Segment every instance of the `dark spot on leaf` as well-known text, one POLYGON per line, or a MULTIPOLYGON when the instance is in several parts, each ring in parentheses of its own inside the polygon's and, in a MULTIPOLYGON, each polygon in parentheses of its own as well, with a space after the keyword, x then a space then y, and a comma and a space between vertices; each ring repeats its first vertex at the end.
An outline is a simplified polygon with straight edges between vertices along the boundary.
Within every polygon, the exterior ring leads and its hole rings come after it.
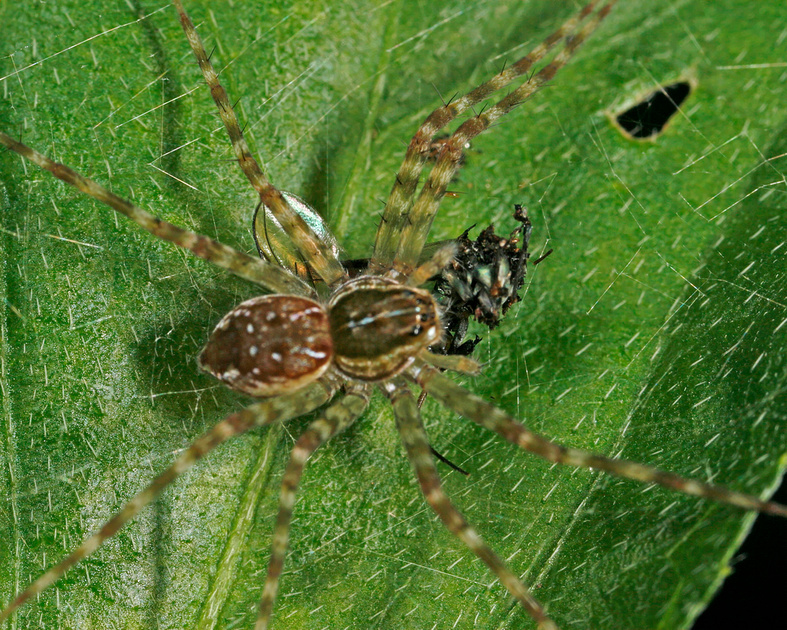
POLYGON ((641 139, 651 138, 659 134, 691 92, 691 85, 687 82, 678 82, 655 91, 643 100, 615 117, 616 122, 626 134, 634 138, 641 139))

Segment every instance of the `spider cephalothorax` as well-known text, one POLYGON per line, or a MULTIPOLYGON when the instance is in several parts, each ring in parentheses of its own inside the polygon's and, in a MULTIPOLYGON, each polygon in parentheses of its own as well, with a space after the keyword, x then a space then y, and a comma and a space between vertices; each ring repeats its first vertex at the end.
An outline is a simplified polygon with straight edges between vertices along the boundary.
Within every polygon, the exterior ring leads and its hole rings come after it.
MULTIPOLYGON (((337 242, 329 234, 313 229, 297 208, 299 199, 282 193, 270 183, 251 154, 234 111, 191 20, 179 0, 174 0, 182 25, 228 133, 237 160, 260 199, 292 243, 293 256, 283 261, 291 270, 280 267, 278 259, 263 261, 157 218, 64 165, 55 162, 2 132, 0 143, 64 181, 127 216, 143 229, 259 286, 270 295, 253 298, 237 306, 219 322, 199 360, 204 368, 232 388, 264 399, 226 417, 183 451, 173 463, 96 532, 20 593, 1 613, 0 621, 62 577, 69 568, 95 551, 184 471, 225 440, 250 429, 298 417, 325 406, 296 441, 284 474, 268 567, 259 608, 257 629, 268 628, 283 566, 297 487, 307 461, 316 449, 359 419, 376 389, 390 400, 401 440, 425 498, 442 522, 482 561, 543 630, 557 627, 521 580, 468 523, 443 490, 412 388, 416 387, 447 408, 552 463, 592 469, 749 509, 787 516, 787 507, 721 487, 677 476, 641 464, 561 446, 532 431, 504 411, 453 382, 441 369, 477 373, 479 365, 465 357, 429 353, 443 332, 434 296, 418 287, 451 264, 457 249, 442 248, 428 261, 421 260, 430 226, 469 142, 532 95, 560 69, 609 13, 612 1, 595 11, 593 1, 532 51, 471 92, 435 110, 415 133, 394 182, 365 272, 354 279, 339 259, 337 242), (433 138, 451 121, 522 76, 530 77, 498 102, 462 123, 433 153, 433 138), (561 41, 565 45, 540 71, 530 76, 530 70, 561 41), (326 289, 327 301, 319 299, 311 279, 318 278, 326 289), (417 190, 423 168, 431 160, 435 164, 421 189, 417 190)), ((493 322, 514 298, 527 253, 525 247, 512 249, 517 269, 506 269, 505 245, 490 241, 492 259, 466 244, 471 278, 458 284, 470 296, 503 298, 499 307, 490 301, 493 322), (472 283, 481 279, 481 290, 472 283)))
POLYGON ((327 305, 335 352, 334 360, 337 370, 348 377, 366 381, 379 381, 394 377, 412 364, 416 356, 440 337, 440 326, 437 307, 430 293, 383 278, 372 276, 361 276, 341 286, 330 299, 327 305))

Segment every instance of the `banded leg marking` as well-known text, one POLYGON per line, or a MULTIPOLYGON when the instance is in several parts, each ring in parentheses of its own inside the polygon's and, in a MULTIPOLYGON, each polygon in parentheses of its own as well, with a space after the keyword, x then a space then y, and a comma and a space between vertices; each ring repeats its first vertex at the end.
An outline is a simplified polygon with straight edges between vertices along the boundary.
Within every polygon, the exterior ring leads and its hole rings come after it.
POLYGON ((304 414, 318 407, 330 398, 334 390, 332 383, 326 379, 294 394, 270 399, 251 406, 224 419, 196 440, 174 461, 172 465, 135 496, 95 534, 87 538, 70 554, 27 587, 0 614, 0 622, 6 619, 18 608, 56 582, 73 566, 96 551, 106 540, 118 532, 124 525, 157 497, 160 492, 182 473, 221 443, 256 426, 263 426, 304 414))
POLYGON ((263 173, 251 153, 225 89, 221 84, 196 30, 181 1, 173 0, 180 17, 181 24, 202 72, 226 129, 239 164, 247 178, 258 194, 263 204, 269 208, 307 262, 328 285, 332 286, 345 277, 345 270, 334 253, 290 206, 279 190, 274 187, 263 173))
POLYGON ((605 5, 574 35, 568 39, 565 46, 548 65, 543 68, 531 79, 502 99, 493 107, 465 121, 454 133, 442 148, 440 156, 422 189, 402 229, 393 265, 398 271, 405 273, 416 266, 440 203, 459 166, 464 149, 468 142, 486 130, 495 122, 526 100, 553 78, 556 74, 570 59, 610 12, 615 0, 605 5))
POLYGON ((547 615, 544 609, 518 577, 508 568, 504 562, 481 538, 452 503, 442 488, 441 481, 432 457, 428 440, 416 403, 408 387, 399 383, 389 382, 382 386, 393 405, 397 428, 410 461, 414 469, 422 491, 428 503, 449 531, 459 538, 472 552, 488 566, 513 597, 515 597, 539 625, 539 630, 557 630, 557 626, 547 615))
POLYGON ((154 235, 190 251, 199 257, 263 287, 270 292, 308 296, 313 295, 313 289, 278 266, 237 251, 206 236, 194 233, 163 220, 111 192, 65 165, 56 162, 0 131, 0 143, 51 174, 130 219, 142 228, 154 235))
POLYGON ((282 572, 288 544, 290 524, 296 499, 296 492, 306 464, 311 455, 323 444, 353 424, 366 408, 368 401, 368 393, 365 385, 351 391, 343 398, 331 406, 303 432, 293 448, 282 481, 282 487, 279 500, 279 509, 273 536, 272 546, 267 575, 260 602, 255 630, 266 630, 269 626, 280 577, 282 572))
POLYGON ((435 369, 429 366, 417 366, 410 371, 410 375, 426 392, 448 408, 468 419, 500 435, 508 441, 551 462, 577 467, 597 469, 627 479, 660 485, 684 494, 712 500, 745 509, 787 517, 787 506, 761 499, 720 486, 694 480, 631 461, 611 458, 559 445, 531 431, 506 413, 443 376, 435 369))
POLYGON ((464 96, 432 112, 422 124, 410 142, 390 193, 376 237, 371 265, 373 270, 385 269, 392 263, 401 231, 407 221, 407 214, 434 137, 439 131, 463 113, 513 81, 529 72, 532 67, 547 55, 552 48, 576 29, 577 25, 589 15, 596 3, 591 1, 578 13, 567 21, 525 56, 464 96))

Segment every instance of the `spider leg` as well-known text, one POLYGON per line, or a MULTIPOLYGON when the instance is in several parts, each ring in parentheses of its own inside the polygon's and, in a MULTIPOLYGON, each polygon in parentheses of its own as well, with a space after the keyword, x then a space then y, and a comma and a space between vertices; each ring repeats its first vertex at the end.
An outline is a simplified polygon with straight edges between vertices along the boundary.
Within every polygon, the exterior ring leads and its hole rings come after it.
POLYGON ((230 415, 198 438, 174 461, 172 465, 132 498, 119 512, 103 525, 99 531, 86 539, 70 554, 32 583, 13 600, 0 614, 0 622, 6 619, 18 608, 56 582, 73 566, 96 551, 106 540, 118 532, 120 528, 156 498, 158 494, 187 469, 217 446, 233 436, 238 435, 256 426, 263 426, 304 414, 318 407, 330 399, 336 388, 331 379, 322 380, 294 394, 269 399, 230 415))
POLYGON ((436 354, 424 349, 418 356, 427 363, 442 370, 447 370, 475 376, 479 375, 481 371, 481 364, 467 356, 446 354, 436 354))
POLYGON ((486 130, 496 121, 519 105, 536 92, 546 83, 565 65, 584 42, 597 28, 613 7, 614 0, 602 7, 583 27, 567 40, 565 47, 550 62, 528 81, 499 101, 496 105, 464 122, 442 147, 440 155, 406 220, 406 224, 402 227, 397 250, 393 263, 394 268, 406 274, 416 266, 438 208, 449 184, 458 169, 465 147, 469 141, 486 130))
POLYGON ((452 242, 437 250, 430 259, 419 266, 408 279, 406 285, 417 287, 423 284, 433 277, 440 273, 443 269, 449 265, 456 255, 458 250, 456 243, 452 242))
POLYGON ((180 17, 180 21, 189 43, 196 57, 205 80, 208 85, 230 139, 237 160, 246 177, 257 192, 263 204, 270 209, 282 227, 311 267, 330 287, 345 277, 345 270, 335 254, 292 208, 279 190, 274 187, 263 173, 251 153, 225 89, 220 83, 216 72, 197 32, 181 1, 173 0, 180 17))
POLYGON ((386 268, 392 263, 396 251, 399 235, 406 222, 407 214, 434 137, 440 130, 461 114, 526 73, 537 63, 561 40, 568 36, 593 9, 595 2, 589 2, 581 11, 567 21, 525 56, 464 96, 432 112, 421 125, 409 144, 384 210, 383 217, 377 232, 371 264, 374 271, 386 268))
POLYGON ((516 598, 538 624, 539 630, 557 630, 557 626, 549 618, 541 605, 522 582, 481 538, 452 503, 442 489, 441 482, 432 457, 428 440, 416 403, 408 387, 397 380, 386 383, 381 387, 392 403, 397 427, 409 459, 416 473, 422 492, 430 506, 439 517, 448 530, 456 536, 477 556, 481 559, 498 578, 512 596, 516 598))
POLYGON ((446 407, 481 426, 497 433, 510 442, 551 462, 584 468, 598 469, 619 477, 663 486, 684 494, 695 496, 751 510, 787 517, 787 506, 768 501, 764 501, 754 496, 734 491, 727 488, 686 478, 648 466, 626 460, 611 458, 559 445, 529 430, 506 413, 443 376, 436 370, 428 366, 417 366, 408 373, 426 392, 446 407))
POLYGON ((0 131, 0 143, 36 165, 100 202, 109 206, 155 236, 189 250, 197 256, 265 288, 274 293, 293 294, 312 297, 313 290, 294 276, 278 266, 241 253, 206 236, 197 234, 160 219, 126 200, 109 191, 90 179, 83 176, 67 166, 58 163, 0 131))
POLYGON ((298 486, 308 459, 324 443, 353 424, 366 408, 368 403, 368 386, 360 386, 350 390, 346 396, 329 407, 301 434, 292 450, 288 464, 283 477, 279 503, 279 510, 273 534, 272 548, 268 566, 267 575, 260 602, 255 630, 266 630, 269 625, 280 576, 283 568, 288 542, 290 524, 298 486))

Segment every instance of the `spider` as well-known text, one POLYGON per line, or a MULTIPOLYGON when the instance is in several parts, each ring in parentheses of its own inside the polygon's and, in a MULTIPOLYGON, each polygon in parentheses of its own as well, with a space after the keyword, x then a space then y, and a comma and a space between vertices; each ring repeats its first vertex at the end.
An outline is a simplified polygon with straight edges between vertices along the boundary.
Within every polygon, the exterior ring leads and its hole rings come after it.
MULTIPOLYGON (((367 380, 380 375, 364 374, 360 379, 357 371, 372 368, 385 370, 378 386, 393 400, 408 452, 415 465, 421 483, 429 488, 431 500, 436 504, 438 513, 448 521, 454 530, 463 535, 474 551, 482 553, 498 575, 544 627, 551 627, 552 622, 546 618, 541 607, 526 595, 518 578, 505 570, 476 537, 463 527, 437 487, 436 471, 426 455, 424 434, 418 427, 418 415, 404 379, 417 382, 436 399, 447 406, 489 425, 494 430, 508 430, 537 439, 518 427, 510 417, 455 385, 448 379, 437 374, 429 365, 444 360, 423 353, 419 349, 432 339, 428 324, 436 315, 435 309, 429 306, 430 296, 416 288, 417 280, 423 279, 447 261, 438 259, 424 267, 415 268, 416 252, 407 247, 415 238, 422 245, 428 230, 423 227, 406 232, 401 241, 394 231, 396 214, 390 215, 383 225, 372 262, 374 276, 351 284, 342 283, 342 269, 319 240, 311 236, 284 205, 278 209, 284 224, 288 215, 297 225, 289 230, 294 242, 301 244, 301 250, 310 267, 334 288, 328 300, 329 310, 325 312, 324 301, 308 302, 312 290, 276 267, 255 261, 204 240, 193 242, 192 248, 212 256, 217 255, 224 266, 272 291, 297 297, 273 300, 280 305, 297 305, 296 314, 301 315, 307 311, 320 318, 326 315, 331 322, 331 328, 337 328, 336 318, 348 310, 341 304, 356 299, 380 309, 381 318, 394 311, 394 297, 382 301, 366 299, 370 293, 390 293, 412 306, 414 300, 420 300, 425 319, 411 326, 415 342, 404 334, 391 335, 391 339, 401 341, 404 348, 403 365, 363 357, 359 364, 340 367, 334 346, 334 359, 338 364, 325 367, 325 362, 306 376, 311 377, 320 369, 327 370, 311 384, 295 389, 297 378, 290 375, 274 387, 282 387, 286 393, 253 406, 249 411, 234 414, 215 428, 183 454, 173 468, 159 478, 161 485, 179 472, 178 467, 190 464, 206 445, 215 443, 253 425, 254 419, 268 413, 300 413, 310 406, 318 407, 337 389, 337 380, 343 381, 344 398, 338 399, 325 411, 326 417, 317 420, 299 439, 296 454, 304 455, 303 444, 327 427, 328 432, 337 431, 359 414, 359 410, 370 393, 367 380), (415 328, 423 329, 415 335, 415 328)), ((571 463, 606 468, 625 476, 633 476, 646 481, 654 481, 654 471, 616 460, 590 459, 591 455, 574 451, 562 451, 550 443, 540 441, 538 448, 553 459, 571 459, 571 463)), ((525 89, 512 92, 521 99, 560 66, 590 32, 608 9, 607 5, 579 29, 580 35, 568 40, 565 54, 546 66, 548 70, 524 85, 525 89)), ((288 517, 286 499, 292 495, 292 487, 281 494, 284 505, 275 536, 277 547, 273 555, 263 603, 262 624, 269 613, 278 561, 282 560, 282 539, 287 530, 282 524, 288 517)), ((721 497, 749 508, 760 507, 784 514, 783 508, 736 494, 725 494, 723 490, 666 477, 660 480, 702 496, 712 493, 722 493, 721 497)), ((2 135, 3 143, 74 184, 80 177, 25 148, 8 136, 2 135)), ((240 382, 237 370, 216 367, 220 360, 211 358, 207 351, 202 363, 230 384, 247 392, 259 393, 255 386, 240 382)), ((229 329, 241 335, 250 322, 235 326, 243 318, 247 318, 245 310, 274 303, 261 297, 251 305, 237 307, 231 313, 229 329)), ((178 231, 168 224, 152 222, 148 226, 171 237, 177 233, 182 245, 194 238, 193 234, 178 231)), ((208 57, 195 37, 193 28, 188 22, 184 25, 203 68, 209 66, 208 57)), ((125 209, 129 211, 130 205, 88 185, 96 199, 120 204, 125 209)), ((237 125, 230 120, 228 126, 236 149, 240 148, 242 158, 246 155, 239 143, 241 135, 237 125)), ((406 180, 405 176, 415 156, 410 155, 394 188, 393 198, 406 180)), ((554 39, 556 44, 564 34, 573 33, 577 19, 563 26, 554 39)), ((437 168, 451 168, 459 159, 446 151, 447 159, 438 162, 437 168)), ((299 463, 296 459, 285 474, 285 484, 292 485, 294 471, 298 473, 299 463)), ((219 93, 218 104, 224 116, 231 116, 229 101, 219 93)), ((469 371, 477 369, 470 362, 441 365, 469 371)), ((242 161, 253 178, 258 177, 248 156, 242 161)), ((221 350, 223 346, 215 336, 209 348, 221 350)), ((146 223, 150 220, 133 209, 140 223, 146 223)), ((470 120, 485 120, 494 109, 470 120)), ((145 499, 153 498, 149 488, 140 495, 145 499)), ((326 353, 325 347, 317 350, 311 347, 312 354, 326 353)), ((341 354, 342 360, 353 358, 350 351, 341 354)), ((591 10, 589 6, 578 18, 586 18, 591 10)), ((121 520, 129 519, 131 510, 127 509, 121 520)), ((402 358, 398 351, 393 353, 393 359, 402 358)), ((333 334, 330 341, 335 344, 338 335, 333 334)), ((322 333, 322 343, 327 343, 323 328, 322 333)), ((135 511, 142 505, 129 504, 135 511)), ((379 345, 369 344, 376 353, 379 345)), ((396 209, 395 197, 392 207, 396 209)))

